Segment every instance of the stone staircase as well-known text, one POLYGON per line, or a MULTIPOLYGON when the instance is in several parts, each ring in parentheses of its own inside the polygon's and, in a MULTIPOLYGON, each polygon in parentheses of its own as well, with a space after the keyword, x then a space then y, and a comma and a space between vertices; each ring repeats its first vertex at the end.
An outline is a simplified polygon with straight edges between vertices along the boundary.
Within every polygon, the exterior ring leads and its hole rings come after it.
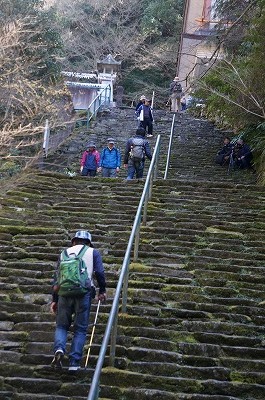
MULTIPOLYGON (((149 204, 147 225, 141 228, 141 242, 138 261, 130 266, 127 313, 119 316, 117 352, 115 368, 108 367, 108 354, 101 376, 100 400, 147 400, 151 399, 176 400, 253 400, 265 398, 265 355, 264 232, 265 228, 264 211, 265 189, 256 185, 255 175, 248 171, 234 171, 228 175, 225 169, 216 167, 212 161, 223 135, 210 122, 183 115, 177 118, 168 179, 163 179, 172 115, 163 111, 156 113, 155 132, 161 134, 162 148, 159 165, 159 175, 153 186, 153 195, 149 204)), ((89 132, 79 132, 62 146, 55 155, 49 157, 44 171, 30 170, 18 179, 1 198, 0 215, 0 258, 1 288, 0 349, 0 398, 7 400, 55 400, 86 399, 132 224, 144 182, 123 180, 126 174, 122 169, 121 177, 115 180, 98 177, 93 179, 77 176, 71 178, 60 171, 66 166, 77 167, 84 141, 94 135, 100 148, 106 137, 115 136, 121 150, 135 126, 133 111, 125 108, 101 117, 89 132), (102 251, 108 286, 108 302, 101 306, 88 369, 71 376, 67 370, 67 362, 62 372, 51 371, 54 318, 49 312, 51 281, 54 267, 60 250, 68 245, 72 232, 85 227, 92 232, 94 244, 102 251)), ((93 322, 96 304, 92 305, 91 322, 93 322)), ((155 137, 149 140, 154 146, 155 137)))

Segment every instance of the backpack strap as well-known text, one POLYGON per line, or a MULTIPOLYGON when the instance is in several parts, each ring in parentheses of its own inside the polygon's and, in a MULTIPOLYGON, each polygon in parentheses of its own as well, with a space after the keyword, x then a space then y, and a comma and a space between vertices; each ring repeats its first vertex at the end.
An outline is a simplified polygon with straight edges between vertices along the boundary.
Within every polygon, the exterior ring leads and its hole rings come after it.
MULTIPOLYGON (((90 246, 84 245, 83 245, 79 252, 74 256, 79 258, 81 259, 85 253, 86 251, 89 247, 90 246)), ((66 249, 62 251, 61 256, 61 260, 64 261, 68 260, 69 259, 69 255, 68 254, 67 249, 66 249)), ((76 253, 71 253, 74 254, 76 253)))
POLYGON ((83 246, 77 255, 77 257, 81 260, 84 255, 86 252, 86 255, 89 259, 88 264, 86 264, 87 273, 91 280, 91 283, 94 287, 92 277, 93 271, 93 248, 86 245, 83 245, 83 246), (90 266, 92 266, 92 268, 89 269, 90 266))
POLYGON ((85 253, 86 253, 86 257, 88 257, 88 264, 86 264, 87 273, 91 280, 91 285, 94 286, 93 279, 92 280, 93 270, 93 255, 94 249, 91 247, 85 245, 84 247, 86 247, 83 252, 83 249, 82 248, 79 254, 82 252, 82 254, 80 258, 82 258, 85 253), (88 267, 92 266, 91 267, 91 268, 88 267))
POLYGON ((65 261, 69 259, 69 257, 66 249, 62 251, 61 254, 60 259, 61 261, 65 261))
POLYGON ((86 245, 82 245, 84 246, 82 247, 77 255, 78 258, 82 258, 86 251, 86 250, 90 247, 86 245))

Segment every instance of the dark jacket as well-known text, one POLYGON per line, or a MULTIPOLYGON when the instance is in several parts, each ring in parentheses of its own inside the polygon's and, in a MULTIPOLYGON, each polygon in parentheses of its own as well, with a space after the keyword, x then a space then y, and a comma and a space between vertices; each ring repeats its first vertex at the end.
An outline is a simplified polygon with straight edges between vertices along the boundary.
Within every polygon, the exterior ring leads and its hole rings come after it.
POLYGON ((140 100, 135 109, 136 114, 138 110, 144 103, 141 101, 140 100))
POLYGON ((135 135, 135 136, 130 138, 127 142, 126 147, 124 158, 124 164, 128 164, 131 149, 133 141, 133 138, 139 138, 143 139, 143 141, 144 155, 143 160, 145 159, 145 155, 151 162, 152 156, 149 142, 143 136, 139 135, 135 135))
POLYGON ((252 153, 250 148, 247 144, 243 144, 243 146, 240 146, 236 145, 234 149, 235 157, 235 158, 239 158, 243 156, 248 158, 251 159, 252 157, 252 153))
POLYGON ((224 145, 222 149, 218 152, 218 156, 219 155, 227 156, 231 154, 233 147, 233 146, 231 143, 227 143, 229 144, 224 145))
POLYGON ((170 94, 177 93, 180 95, 182 92, 182 88, 181 84, 177 81, 172 81, 170 85, 170 94))
POLYGON ((151 106, 148 106, 144 104, 138 108, 136 112, 136 113, 139 118, 141 111, 142 109, 144 113, 144 119, 148 119, 152 121, 153 121, 152 108, 151 106))

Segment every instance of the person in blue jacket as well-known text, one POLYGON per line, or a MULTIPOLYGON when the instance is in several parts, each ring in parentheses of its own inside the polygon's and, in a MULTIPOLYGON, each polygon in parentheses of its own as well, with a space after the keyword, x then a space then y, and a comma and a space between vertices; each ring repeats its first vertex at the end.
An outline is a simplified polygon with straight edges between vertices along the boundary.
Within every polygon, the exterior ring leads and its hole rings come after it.
POLYGON ((120 169, 121 163, 121 156, 120 152, 115 146, 115 142, 113 138, 108 138, 107 141, 107 147, 104 148, 101 153, 99 171, 100 173, 102 170, 102 176, 105 177, 112 177, 110 178, 116 177, 120 169))

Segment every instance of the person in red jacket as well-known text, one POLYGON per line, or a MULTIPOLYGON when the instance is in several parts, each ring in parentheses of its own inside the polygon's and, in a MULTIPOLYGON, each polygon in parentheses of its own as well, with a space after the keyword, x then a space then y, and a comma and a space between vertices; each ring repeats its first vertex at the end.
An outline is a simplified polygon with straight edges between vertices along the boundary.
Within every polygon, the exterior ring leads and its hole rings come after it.
POLYGON ((81 161, 81 166, 80 170, 82 176, 88 176, 95 177, 98 169, 99 168, 100 158, 100 153, 96 150, 96 146, 95 143, 91 142, 89 143, 88 143, 86 151, 83 153, 81 161))

